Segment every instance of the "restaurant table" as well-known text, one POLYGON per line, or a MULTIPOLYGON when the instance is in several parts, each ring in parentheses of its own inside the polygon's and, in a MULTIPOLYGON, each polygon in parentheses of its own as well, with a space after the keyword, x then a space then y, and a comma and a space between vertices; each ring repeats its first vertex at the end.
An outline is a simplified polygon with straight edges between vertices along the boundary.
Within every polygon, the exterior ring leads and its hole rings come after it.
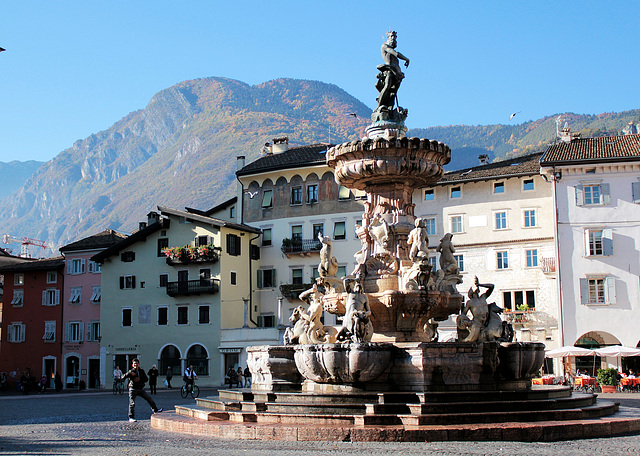
POLYGON ((583 377, 579 376, 581 377, 576 377, 574 381, 574 387, 577 388, 586 388, 590 386, 596 387, 596 379, 591 377, 583 377))
POLYGON ((620 378, 620 383, 623 388, 623 389, 630 390, 635 390, 637 391, 640 386, 640 378, 620 378))
POLYGON ((534 378, 532 380, 532 384, 537 385, 553 385, 554 383, 554 379, 553 375, 548 377, 534 378))

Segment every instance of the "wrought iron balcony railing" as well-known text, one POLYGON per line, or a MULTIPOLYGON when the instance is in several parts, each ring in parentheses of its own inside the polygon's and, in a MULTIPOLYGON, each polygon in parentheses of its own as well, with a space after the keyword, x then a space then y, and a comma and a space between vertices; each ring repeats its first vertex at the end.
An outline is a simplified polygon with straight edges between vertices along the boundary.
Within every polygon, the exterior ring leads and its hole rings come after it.
POLYGON ((542 258, 542 262, 541 262, 543 273, 546 273, 551 274, 556 272, 556 260, 553 256, 548 258, 542 258))
POLYGON ((313 287, 312 282, 307 284, 284 284, 279 287, 280 291, 284 297, 290 300, 297 299, 302 292, 307 290, 313 287))
POLYGON ((214 294, 219 292, 219 287, 220 281, 217 279, 200 279, 195 280, 172 282, 167 282, 166 292, 170 297, 181 296, 185 296, 199 294, 214 294))
POLYGON ((284 239, 281 248, 282 252, 286 254, 291 253, 299 253, 318 252, 322 249, 322 244, 319 240, 315 239, 284 239))

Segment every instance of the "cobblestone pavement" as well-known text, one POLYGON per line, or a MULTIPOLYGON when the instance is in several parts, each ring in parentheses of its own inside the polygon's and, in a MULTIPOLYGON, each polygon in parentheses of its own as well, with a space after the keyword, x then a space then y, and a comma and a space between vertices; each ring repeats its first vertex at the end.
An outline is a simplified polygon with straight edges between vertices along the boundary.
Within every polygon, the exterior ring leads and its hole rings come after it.
MULTIPOLYGON (((523 455, 584 456, 596 454, 629 455, 640 455, 640 434, 611 438, 548 443, 490 442, 381 443, 317 442, 280 442, 221 440, 164 432, 150 428, 149 418, 151 411, 144 400, 137 400, 137 423, 127 422, 127 394, 115 396, 110 393, 83 392, 35 394, 27 396, 0 396, 0 455, 94 455, 98 456, 125 455, 138 456, 245 455, 283 456, 296 455, 385 455, 391 453, 403 455, 469 456, 484 455, 523 455)), ((163 390, 156 397, 157 405, 170 409, 175 405, 191 402, 181 398, 177 390, 163 390)), ((600 397, 618 401, 624 406, 640 408, 640 394, 608 394, 600 397)))

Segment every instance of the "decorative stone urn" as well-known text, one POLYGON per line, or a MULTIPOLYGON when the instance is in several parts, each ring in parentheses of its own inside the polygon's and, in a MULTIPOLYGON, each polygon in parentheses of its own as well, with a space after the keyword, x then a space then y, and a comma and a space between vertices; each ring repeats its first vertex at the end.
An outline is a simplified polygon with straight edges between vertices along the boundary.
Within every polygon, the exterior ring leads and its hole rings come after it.
POLYGON ((316 383, 345 384, 355 384, 369 382, 376 379, 386 370, 390 363, 393 345, 384 343, 348 343, 344 344, 316 344, 296 345, 294 357, 296 366, 301 375, 306 379, 316 383))

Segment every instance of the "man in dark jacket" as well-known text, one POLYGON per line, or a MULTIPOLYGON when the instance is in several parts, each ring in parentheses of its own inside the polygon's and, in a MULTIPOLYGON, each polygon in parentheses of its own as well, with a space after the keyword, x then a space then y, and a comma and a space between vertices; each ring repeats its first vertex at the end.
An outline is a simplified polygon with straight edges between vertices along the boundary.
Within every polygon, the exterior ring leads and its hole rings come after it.
POLYGON ((153 365, 151 369, 147 372, 149 378, 149 382, 150 392, 153 396, 153 394, 157 394, 157 380, 159 376, 159 372, 156 366, 157 365, 153 365))
POLYGON ((136 422, 135 415, 135 400, 137 396, 140 396, 148 402, 154 413, 159 413, 163 411, 163 408, 158 408, 151 396, 144 390, 145 383, 149 380, 144 370, 140 368, 138 359, 134 358, 132 361, 132 368, 121 378, 125 379, 129 379, 129 405, 128 414, 130 422, 136 422))

